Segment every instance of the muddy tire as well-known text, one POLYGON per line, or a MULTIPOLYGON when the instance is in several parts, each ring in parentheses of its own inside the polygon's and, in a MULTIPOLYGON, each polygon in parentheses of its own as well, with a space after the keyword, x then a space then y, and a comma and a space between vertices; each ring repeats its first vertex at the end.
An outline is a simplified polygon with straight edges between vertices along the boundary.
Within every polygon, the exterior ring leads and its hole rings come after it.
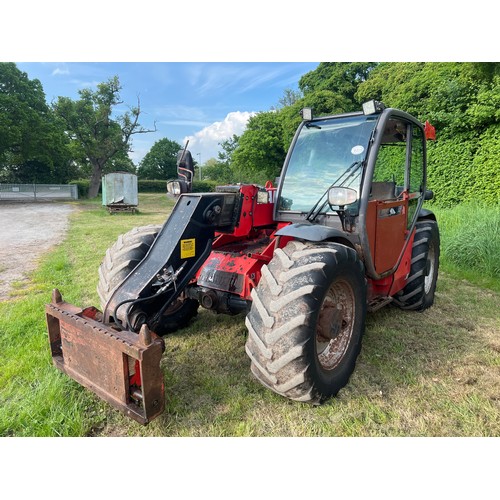
MULTIPOLYGON (((135 228, 125 234, 119 236, 116 242, 108 249, 99 269, 99 280, 97 289, 100 299, 102 311, 114 290, 143 259, 149 250, 162 226, 158 225, 149 225, 135 228)), ((155 333, 162 335, 173 332, 187 325, 192 318, 197 314, 199 303, 195 300, 181 297, 172 304, 164 314, 159 324, 155 329, 155 333)))
POLYGON ((366 284, 363 266, 354 250, 336 243, 303 243, 293 240, 283 249, 277 249, 271 262, 262 268, 262 277, 258 285, 252 292, 253 303, 246 319, 248 333, 246 351, 251 361, 251 372, 262 384, 277 393, 292 400, 318 404, 335 395, 348 381, 353 371, 360 350, 366 315, 366 284))
POLYGON ((430 220, 417 222, 415 236, 413 244, 410 274, 406 285, 403 290, 397 293, 394 298, 394 304, 402 309, 409 310, 422 311, 433 305, 438 274, 440 249, 440 240, 437 222, 430 220))

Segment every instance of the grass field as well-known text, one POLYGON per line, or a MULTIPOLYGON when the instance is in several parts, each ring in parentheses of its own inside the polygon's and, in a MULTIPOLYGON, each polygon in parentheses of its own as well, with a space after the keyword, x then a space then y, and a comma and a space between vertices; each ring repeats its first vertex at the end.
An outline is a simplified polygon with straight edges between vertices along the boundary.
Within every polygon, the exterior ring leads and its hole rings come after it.
MULTIPOLYGON (((164 195, 140 194, 139 213, 110 215, 96 202, 78 202, 67 238, 45 257, 29 282, 15 288, 11 299, 0 304, 0 436, 420 436, 500 436, 500 296, 497 277, 482 278, 481 271, 472 272, 467 281, 460 276, 457 264, 444 260, 438 283, 435 306, 422 313, 404 312, 390 306, 368 316, 362 351, 350 382, 337 396, 320 407, 312 407, 286 400, 260 386, 251 376, 244 348, 246 330, 243 316, 232 317, 217 315, 202 309, 189 327, 165 338, 166 350, 162 362, 167 400, 166 411, 156 420, 144 427, 126 418, 53 367, 51 363, 44 314, 44 304, 49 301, 52 287, 59 288, 65 300, 78 305, 99 305, 96 291, 98 266, 106 250, 120 234, 136 226, 163 222, 173 206, 164 195)), ((442 234, 442 246, 447 247, 446 233, 442 234)), ((445 222, 449 214, 439 212, 445 222)))

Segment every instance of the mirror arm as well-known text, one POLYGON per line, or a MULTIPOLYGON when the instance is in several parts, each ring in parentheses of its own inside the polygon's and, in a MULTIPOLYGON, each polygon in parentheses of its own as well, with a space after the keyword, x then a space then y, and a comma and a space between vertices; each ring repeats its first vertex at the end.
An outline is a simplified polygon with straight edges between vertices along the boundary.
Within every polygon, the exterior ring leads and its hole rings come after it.
POLYGON ((353 232, 354 224, 354 218, 349 212, 345 210, 345 206, 339 206, 339 208, 335 211, 339 217, 342 227, 343 231, 349 233, 353 232))

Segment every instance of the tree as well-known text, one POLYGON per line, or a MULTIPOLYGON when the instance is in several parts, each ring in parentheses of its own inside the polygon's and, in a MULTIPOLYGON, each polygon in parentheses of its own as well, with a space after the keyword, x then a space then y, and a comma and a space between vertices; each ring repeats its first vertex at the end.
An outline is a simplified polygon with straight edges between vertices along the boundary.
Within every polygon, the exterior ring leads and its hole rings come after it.
POLYGON ((97 196, 101 179, 107 163, 116 155, 128 152, 131 148, 131 140, 133 135, 153 131, 143 128, 139 123, 139 117, 141 113, 139 99, 136 107, 129 107, 130 111, 113 119, 113 112, 117 105, 123 104, 120 95, 121 87, 118 77, 116 76, 106 82, 98 84, 96 92, 86 88, 79 91, 80 99, 75 101, 65 97, 59 97, 54 106, 55 113, 64 121, 68 133, 73 141, 77 143, 81 156, 91 167, 89 194, 90 199, 97 196))
POLYGON ((370 73, 370 77, 358 87, 357 98, 363 100, 374 98, 381 100, 388 106, 402 109, 411 113, 423 122, 429 120, 436 128, 436 141, 428 142, 428 184, 435 194, 434 202, 444 206, 452 206, 466 200, 499 202, 500 173, 497 167, 500 138, 500 63, 488 63, 428 62, 424 63, 382 63, 370 73))
POLYGON ((140 163, 138 169, 138 176, 145 179, 149 179, 166 180, 177 177, 177 154, 183 148, 180 144, 167 138, 163 138, 155 142, 148 153, 144 157, 140 163))
POLYGON ((298 101, 302 98, 302 93, 289 88, 286 88, 283 93, 283 96, 279 99, 276 107, 272 107, 271 109, 282 109, 286 107, 294 105, 298 101))
POLYGON ((236 134, 233 134, 231 138, 229 138, 222 142, 217 144, 222 147, 222 151, 218 151, 218 160, 219 162, 227 165, 231 164, 232 156, 235 150, 238 146, 239 138, 236 134))
POLYGON ((229 163, 220 162, 214 158, 210 158, 203 166, 203 179, 208 180, 215 181, 221 184, 230 184, 236 182, 234 173, 229 164, 229 163))
POLYGON ((248 122, 246 130, 239 139, 238 144, 232 155, 232 169, 238 176, 240 181, 247 181, 263 183, 267 180, 272 180, 279 175, 286 153, 283 143, 283 131, 279 112, 269 111, 260 113, 251 117, 248 122))
POLYGON ((372 62, 321 62, 316 69, 303 75, 299 81, 299 88, 305 95, 322 90, 328 90, 344 98, 345 102, 343 106, 346 111, 357 111, 359 107, 359 103, 356 98, 357 87, 368 78, 370 73, 377 64, 372 62))
POLYGON ((359 86, 357 96, 360 100, 375 98, 381 100, 388 106, 401 108, 424 121, 428 119, 440 132, 440 136, 452 137, 460 133, 466 132, 477 136, 484 128, 496 123, 500 117, 499 109, 500 63, 481 63, 434 62, 430 63, 383 63, 371 72, 370 78, 359 86))
POLYGON ((126 151, 120 151, 115 155, 107 162, 103 171, 103 174, 114 172, 126 172, 136 174, 137 168, 131 159, 126 151))
POLYGON ((300 112, 302 108, 307 107, 312 108, 315 116, 328 115, 345 112, 348 105, 344 97, 329 90, 318 90, 307 94, 292 105, 285 107, 279 111, 279 118, 281 122, 283 142, 283 147, 286 152, 290 145, 294 135, 302 119, 300 112))
POLYGON ((68 142, 62 126, 46 103, 44 91, 39 80, 30 80, 25 72, 21 72, 14 63, 0 63, 0 182, 65 182, 70 180, 75 168, 70 161, 68 142))

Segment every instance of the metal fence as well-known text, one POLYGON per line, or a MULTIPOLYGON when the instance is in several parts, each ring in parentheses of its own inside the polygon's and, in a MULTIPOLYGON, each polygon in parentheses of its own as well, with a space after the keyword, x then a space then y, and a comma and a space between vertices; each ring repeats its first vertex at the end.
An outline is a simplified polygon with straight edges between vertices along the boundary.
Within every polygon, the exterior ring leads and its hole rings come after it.
POLYGON ((74 200, 78 199, 78 192, 77 185, 40 184, 4 184, 0 183, 0 201, 6 200, 11 201, 41 201, 64 200, 74 200))

